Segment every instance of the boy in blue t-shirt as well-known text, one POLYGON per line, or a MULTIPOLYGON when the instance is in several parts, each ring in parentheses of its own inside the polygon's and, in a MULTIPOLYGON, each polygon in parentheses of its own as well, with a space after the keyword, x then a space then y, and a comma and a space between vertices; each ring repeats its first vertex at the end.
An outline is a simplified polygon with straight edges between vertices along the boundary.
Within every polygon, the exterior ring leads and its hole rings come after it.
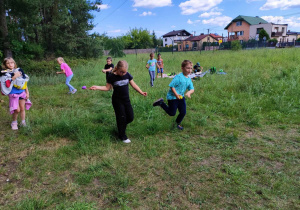
POLYGON ((156 59, 154 59, 154 53, 150 53, 150 60, 148 60, 146 67, 149 71, 150 79, 150 83, 151 87, 153 87, 153 83, 155 78, 155 71, 156 67, 155 69, 156 65, 158 69, 159 67, 159 66, 156 59))
POLYGON ((181 65, 182 71, 183 72, 179 74, 174 77, 172 81, 169 85, 170 88, 167 94, 168 105, 165 104, 163 98, 158 99, 158 100, 153 103, 153 106, 160 106, 164 109, 167 114, 174 117, 178 108, 179 114, 177 118, 176 117, 177 128, 183 131, 183 127, 180 125, 186 113, 186 104, 184 94, 187 89, 188 91, 185 95, 190 98, 191 98, 191 94, 194 93, 194 89, 192 81, 189 77, 188 75, 192 72, 193 68, 192 62, 188 60, 184 60, 181 65))

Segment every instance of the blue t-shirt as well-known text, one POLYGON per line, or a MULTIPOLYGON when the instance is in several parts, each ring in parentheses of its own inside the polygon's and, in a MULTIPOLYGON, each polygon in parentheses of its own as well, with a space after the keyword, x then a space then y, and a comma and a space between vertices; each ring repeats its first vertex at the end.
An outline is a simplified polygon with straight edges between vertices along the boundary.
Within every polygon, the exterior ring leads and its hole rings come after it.
POLYGON ((155 59, 151 60, 148 60, 147 64, 149 64, 149 71, 155 71, 156 67, 157 60, 155 59))
POLYGON ((183 75, 183 73, 179 73, 181 74, 176 75, 173 79, 169 85, 170 88, 167 94, 167 100, 172 100, 177 99, 172 90, 170 89, 174 87, 178 95, 184 96, 184 94, 187 89, 190 90, 194 89, 193 84, 191 78, 188 77, 188 78, 183 75))

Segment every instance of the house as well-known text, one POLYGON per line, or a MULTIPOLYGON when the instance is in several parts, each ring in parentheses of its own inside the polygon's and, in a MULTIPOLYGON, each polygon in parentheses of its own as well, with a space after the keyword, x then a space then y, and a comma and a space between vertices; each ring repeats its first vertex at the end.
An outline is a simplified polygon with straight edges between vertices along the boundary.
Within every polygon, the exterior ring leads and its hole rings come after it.
POLYGON ((293 42, 300 38, 300 32, 291 32, 289 29, 286 34, 287 34, 288 38, 287 36, 287 42, 293 42))
POLYGON ((203 34, 202 32, 202 34, 198 36, 194 36, 192 35, 184 40, 182 42, 178 43, 178 51, 184 51, 197 50, 201 50, 203 47, 203 43, 205 42, 209 43, 218 42, 218 39, 215 38, 211 35, 213 34, 203 34))
POLYGON ((219 41, 220 40, 224 41, 223 40, 223 37, 219 35, 215 34, 210 34, 213 38, 219 41))
POLYGON ((177 42, 180 42, 184 40, 190 36, 192 34, 190 33, 185 30, 174 30, 168 33, 163 35, 163 45, 164 47, 168 45, 177 45, 177 42))
POLYGON ((250 26, 250 30, 249 39, 257 39, 260 31, 263 29, 269 34, 270 39, 277 39, 279 43, 280 42, 285 42, 289 39, 287 39, 288 35, 287 34, 287 30, 288 24, 283 24, 265 23, 261 23, 259 24, 250 26))
POLYGON ((228 24, 224 29, 228 31, 228 41, 237 40, 241 40, 248 41, 250 38, 250 26, 255 25, 268 23, 268 22, 261 18, 257 16, 255 17, 249 16, 245 16, 239 15, 228 24))

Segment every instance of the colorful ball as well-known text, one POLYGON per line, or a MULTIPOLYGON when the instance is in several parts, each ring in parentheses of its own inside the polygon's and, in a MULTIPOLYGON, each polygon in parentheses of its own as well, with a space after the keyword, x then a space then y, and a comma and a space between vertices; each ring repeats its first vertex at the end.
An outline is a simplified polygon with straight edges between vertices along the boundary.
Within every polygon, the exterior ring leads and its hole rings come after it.
POLYGON ((82 86, 82 89, 86 89, 86 86, 82 86))

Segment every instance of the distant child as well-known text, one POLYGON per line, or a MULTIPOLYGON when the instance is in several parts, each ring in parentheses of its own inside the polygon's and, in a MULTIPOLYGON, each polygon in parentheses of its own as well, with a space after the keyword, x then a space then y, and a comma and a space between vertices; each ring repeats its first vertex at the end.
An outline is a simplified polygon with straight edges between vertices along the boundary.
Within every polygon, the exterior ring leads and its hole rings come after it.
POLYGON ((193 68, 193 72, 195 73, 200 72, 201 73, 203 69, 203 67, 201 67, 199 62, 197 62, 195 66, 193 68))
POLYGON ((112 103, 115 113, 118 131, 118 137, 125 143, 130 143, 131 141, 126 135, 126 129, 127 125, 133 121, 134 117, 132 106, 130 102, 128 83, 138 92, 143 96, 147 96, 147 92, 143 92, 136 84, 133 80, 133 77, 127 72, 128 68, 128 63, 124 60, 118 62, 112 73, 108 77, 107 81, 106 86, 93 86, 88 89, 95 90, 107 91, 113 88, 112 103))
POLYGON ((157 63, 159 67, 157 69, 157 77, 158 79, 158 74, 161 73, 161 78, 163 78, 163 71, 164 65, 162 57, 161 59, 161 55, 159 52, 158 56, 157 63))
POLYGON ((9 110, 12 115, 13 120, 11 124, 12 130, 18 130, 18 124, 17 120, 19 112, 20 113, 21 121, 21 126, 26 126, 25 115, 25 104, 28 111, 31 106, 31 102, 29 100, 29 93, 27 85, 29 78, 24 72, 21 68, 17 68, 17 65, 13 58, 9 57, 4 59, 3 63, 3 67, 8 70, 1 71, 1 90, 3 94, 6 91, 2 89, 5 89, 9 91, 7 93, 9 97, 9 110), (5 81, 5 85, 3 79, 8 77, 11 76, 11 79, 5 81))
POLYGON ((184 94, 187 89, 189 90, 185 95, 191 99, 191 95, 194 91, 193 83, 189 77, 189 75, 192 71, 193 65, 192 67, 192 62, 188 60, 184 60, 181 65, 182 73, 179 74, 174 77, 172 81, 169 85, 170 88, 167 94, 168 106, 165 104, 163 98, 158 99, 158 100, 153 103, 153 106, 160 106, 164 109, 167 114, 174 117, 178 108, 179 114, 176 120, 177 126, 178 129, 183 130, 181 123, 186 113, 186 104, 184 94))
POLYGON ((102 70, 103 73, 106 73, 106 83, 107 81, 108 76, 111 72, 112 74, 112 70, 114 69, 114 64, 112 64, 112 59, 111 57, 107 57, 106 61, 107 63, 102 70))
POLYGON ((73 94, 77 92, 77 88, 76 90, 70 83, 71 80, 73 76, 73 73, 70 67, 67 65, 62 57, 58 57, 57 60, 58 64, 59 64, 62 71, 58 72, 55 73, 58 74, 65 74, 66 76, 66 80, 65 84, 68 86, 69 90, 68 94, 73 94))
POLYGON ((157 63, 157 61, 158 60, 154 59, 154 53, 150 53, 150 60, 148 60, 146 67, 148 70, 149 68, 150 82, 151 87, 153 87, 153 83, 155 78, 155 71, 156 65, 158 69, 159 67, 157 63))

